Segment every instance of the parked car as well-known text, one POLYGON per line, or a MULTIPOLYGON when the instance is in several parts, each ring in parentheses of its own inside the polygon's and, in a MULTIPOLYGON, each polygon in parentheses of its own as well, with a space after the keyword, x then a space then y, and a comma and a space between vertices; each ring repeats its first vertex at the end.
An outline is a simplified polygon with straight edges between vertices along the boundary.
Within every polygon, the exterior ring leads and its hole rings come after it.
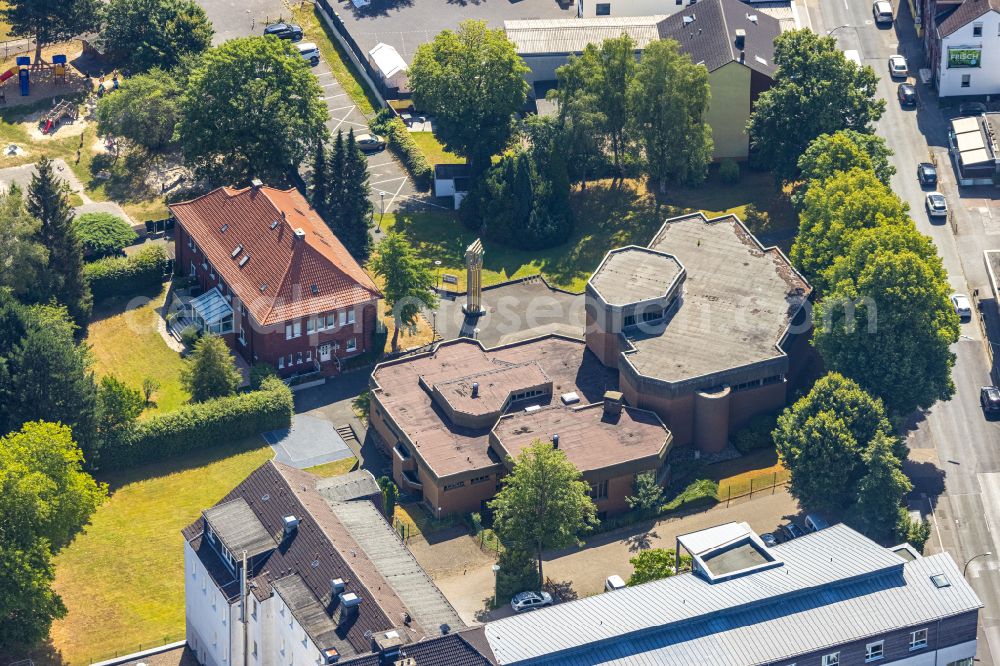
POLYGON ((1000 413, 1000 388, 993 386, 985 386, 981 388, 980 397, 981 406, 985 413, 1000 413))
POLYGON ((908 66, 904 56, 896 54, 889 57, 888 62, 889 73, 892 78, 906 78, 908 75, 908 66))
POLYGON ((612 591, 622 589, 626 587, 626 583, 620 576, 616 575, 612 575, 606 578, 605 591, 612 591))
POLYGON ((897 96, 901 105, 905 107, 915 107, 917 104, 917 93, 914 85, 907 83, 901 83, 897 89, 897 96))
POLYGON ((829 523, 827 521, 821 514, 815 513, 809 513, 804 520, 805 528, 807 532, 816 532, 829 527, 829 523))
POLYGON ((303 38, 303 31, 301 26, 282 22, 278 22, 267 26, 264 31, 264 35, 272 35, 281 39, 285 39, 297 42, 303 38))
POLYGON ((981 115, 986 113, 987 109, 986 105, 980 102, 963 102, 959 108, 959 116, 968 116, 981 115))
POLYGON ((781 526, 780 531, 784 541, 788 541, 803 536, 804 533, 800 527, 794 522, 790 522, 781 526))
POLYGON ((517 594, 512 599, 511 606, 515 613, 525 612, 553 604, 553 600, 550 594, 544 591, 537 592, 531 591, 526 591, 517 594))
POLYGON ((316 44, 311 42, 304 42, 296 45, 301 57, 315 67, 319 64, 320 58, 320 53, 316 44))
POLYGON ((965 294, 956 293, 951 295, 950 299, 956 313, 963 322, 972 318, 972 308, 970 300, 965 294))
POLYGON ((917 174, 921 186, 925 186, 932 187, 937 185, 937 174, 936 167, 930 163, 922 163, 918 165, 917 174))
POLYGON ((925 198, 925 207, 929 216, 934 217, 946 217, 948 213, 947 203, 945 197, 940 192, 934 191, 927 194, 925 198))
POLYGON ((377 135, 361 134, 356 137, 356 141, 357 145, 362 152, 374 152, 382 150, 386 148, 386 141, 381 137, 377 135))
POLYGON ((893 11, 892 4, 887 0, 874 0, 872 7, 872 11, 876 24, 883 24, 887 23, 891 24, 893 21, 893 11))
POLYGON ((774 534, 768 532, 760 535, 762 542, 768 547, 774 547, 778 542, 774 534))

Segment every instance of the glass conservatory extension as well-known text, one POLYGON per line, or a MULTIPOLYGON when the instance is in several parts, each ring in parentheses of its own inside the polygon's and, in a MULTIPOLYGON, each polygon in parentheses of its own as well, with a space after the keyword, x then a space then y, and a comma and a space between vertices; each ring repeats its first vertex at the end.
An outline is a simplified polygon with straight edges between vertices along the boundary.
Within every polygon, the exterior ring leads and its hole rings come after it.
POLYGON ((233 332, 234 326, 233 310, 231 306, 216 287, 195 298, 188 303, 195 323, 201 331, 220 335, 233 332))

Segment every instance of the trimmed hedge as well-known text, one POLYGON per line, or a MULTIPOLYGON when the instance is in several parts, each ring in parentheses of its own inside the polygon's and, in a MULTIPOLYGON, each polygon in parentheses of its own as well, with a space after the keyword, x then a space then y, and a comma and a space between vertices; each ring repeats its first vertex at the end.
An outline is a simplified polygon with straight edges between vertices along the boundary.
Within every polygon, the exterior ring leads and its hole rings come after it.
POLYGON ((731 436, 731 441, 734 447, 741 453, 746 454, 756 450, 771 448, 775 446, 772 434, 776 426, 776 422, 779 412, 756 415, 741 429, 731 436))
POLYGON ((373 116, 370 127, 373 131, 384 136, 390 149, 399 157, 410 174, 415 186, 421 191, 426 191, 430 189, 433 179, 433 170, 423 153, 413 140, 405 124, 391 109, 382 109, 373 116))
POLYGON ((148 464, 278 429, 290 427, 293 410, 292 391, 279 379, 272 377, 263 380, 260 390, 187 405, 176 411, 137 421, 120 437, 105 443, 101 450, 99 463, 102 470, 120 470, 143 464, 148 464))
POLYGON ((112 296, 132 295, 162 284, 167 264, 166 253, 161 245, 148 245, 132 256, 106 258, 85 264, 83 273, 89 282, 95 301, 112 296))
POLYGON ((116 256, 120 254, 124 248, 136 241, 137 235, 129 224, 122 218, 109 213, 99 212, 82 214, 74 219, 73 227, 84 248, 85 254, 89 256, 98 257, 116 256))

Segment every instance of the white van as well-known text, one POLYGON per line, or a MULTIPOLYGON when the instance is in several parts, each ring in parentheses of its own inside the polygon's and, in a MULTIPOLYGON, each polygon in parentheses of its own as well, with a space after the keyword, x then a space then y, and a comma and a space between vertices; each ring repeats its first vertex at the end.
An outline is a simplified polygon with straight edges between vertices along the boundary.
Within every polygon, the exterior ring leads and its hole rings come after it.
POLYGON ((316 44, 311 42, 303 42, 295 45, 301 57, 313 66, 319 65, 320 57, 320 53, 316 44))
POLYGON ((844 55, 845 59, 856 64, 858 67, 862 67, 862 63, 859 52, 856 50, 844 50, 844 55))
POLYGON ((607 577, 605 585, 605 591, 612 591, 622 589, 626 587, 626 584, 620 576, 616 575, 612 575, 607 577))

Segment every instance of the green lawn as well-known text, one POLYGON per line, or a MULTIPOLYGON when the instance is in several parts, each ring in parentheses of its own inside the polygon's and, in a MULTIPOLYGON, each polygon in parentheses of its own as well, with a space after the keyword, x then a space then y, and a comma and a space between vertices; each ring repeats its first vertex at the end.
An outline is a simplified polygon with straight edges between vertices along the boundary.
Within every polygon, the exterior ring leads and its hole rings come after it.
MULTIPOLYGON (((540 251, 519 250, 489 239, 485 240, 484 285, 541 273, 555 286, 578 292, 583 290, 587 279, 609 249, 630 244, 646 245, 667 217, 699 209, 711 216, 727 213, 741 214, 749 202, 770 213, 774 229, 788 229, 794 226, 794 214, 785 196, 776 190, 772 176, 766 173, 746 172, 740 184, 731 185, 720 183, 714 172, 708 182, 698 188, 673 188, 668 192, 665 204, 658 204, 640 183, 626 181, 616 186, 609 182, 590 183, 586 190, 575 190, 572 196, 572 206, 576 220, 575 231, 566 244, 540 251)), ((387 214, 382 223, 383 230, 393 229, 406 235, 428 261, 441 260, 441 274, 451 274, 458 278, 458 285, 446 285, 461 291, 465 290, 464 250, 478 235, 463 226, 454 211, 387 214)))
POLYGON ((202 510, 213 505, 255 469, 272 457, 273 451, 256 438, 160 464, 141 468, 105 480, 111 484, 111 498, 97 511, 87 529, 56 557, 56 589, 69 610, 67 617, 54 624, 49 637, 62 652, 63 664, 83 664, 181 639, 185 632, 183 542, 180 530, 198 518, 202 510))
POLYGON ((95 306, 93 319, 88 331, 87 343, 91 346, 97 375, 112 374, 136 389, 141 389, 143 379, 148 376, 160 381, 160 389, 152 396, 155 404, 144 413, 164 412, 176 409, 190 398, 180 382, 180 372, 183 362, 179 354, 167 346, 157 329, 158 314, 157 309, 163 304, 164 292, 157 294, 147 294, 148 300, 137 308, 128 309, 132 299, 116 298, 103 301, 95 306))
POLYGON ((411 132, 410 135, 432 167, 437 164, 464 164, 467 160, 459 156, 446 150, 432 132, 411 132))
POLYGON ((352 456, 345 459, 334 461, 304 469, 306 471, 323 478, 338 476, 346 473, 352 471, 357 464, 357 459, 352 456))
POLYGON ((316 43, 324 60, 328 63, 335 77, 362 113, 370 116, 378 102, 368 97, 368 92, 340 44, 331 34, 330 29, 321 17, 319 7, 305 2, 298 5, 293 11, 294 20, 302 27, 305 39, 316 43))

